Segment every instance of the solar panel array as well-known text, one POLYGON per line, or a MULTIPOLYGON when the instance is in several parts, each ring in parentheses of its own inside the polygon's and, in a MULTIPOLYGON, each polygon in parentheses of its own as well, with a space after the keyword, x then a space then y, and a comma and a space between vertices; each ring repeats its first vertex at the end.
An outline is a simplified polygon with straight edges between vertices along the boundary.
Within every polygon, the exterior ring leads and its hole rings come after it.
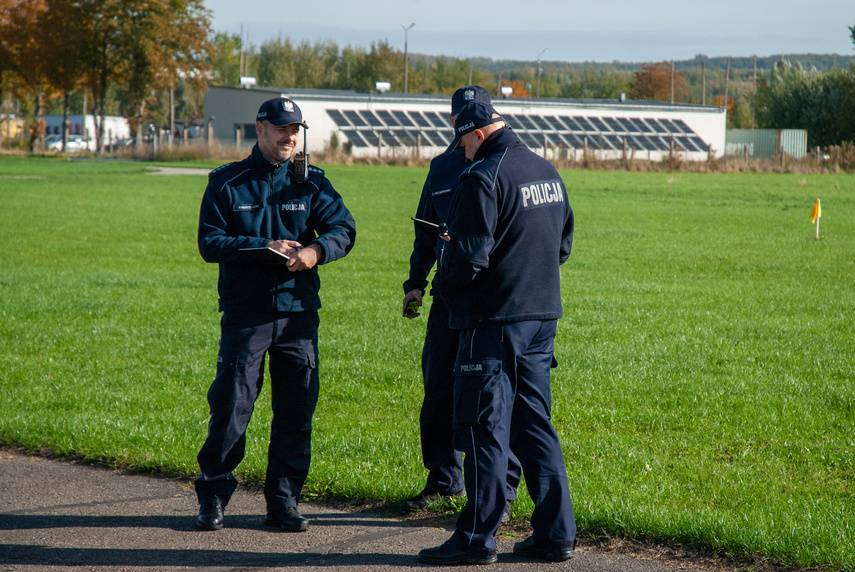
MULTIPOLYGON (((615 117, 503 114, 504 119, 526 145, 532 148, 540 148, 546 145, 556 147, 610 151, 634 150, 639 151, 668 151, 673 143, 676 151, 706 152, 709 147, 683 120, 647 117, 615 117)), ((351 110, 327 109, 327 113, 354 147, 377 147, 381 140, 384 146, 446 146, 451 142, 452 130, 447 118, 435 111, 367 110, 351 110)))

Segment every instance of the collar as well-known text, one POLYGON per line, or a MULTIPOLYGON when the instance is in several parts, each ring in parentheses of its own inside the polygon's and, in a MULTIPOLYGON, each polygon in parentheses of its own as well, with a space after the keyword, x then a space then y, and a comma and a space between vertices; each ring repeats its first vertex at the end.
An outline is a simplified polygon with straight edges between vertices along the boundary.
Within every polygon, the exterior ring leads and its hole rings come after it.
POLYGON ((512 143, 508 140, 507 135, 512 132, 506 126, 497 130, 489 135, 480 146, 476 152, 473 162, 477 162, 491 154, 497 149, 502 147, 506 147, 512 143))
POLYGON ((267 173, 273 172, 274 174, 279 172, 280 169, 287 172, 290 162, 290 158, 284 162, 278 165, 272 163, 264 157, 257 144, 255 144, 252 149, 250 160, 253 168, 262 172, 267 173))

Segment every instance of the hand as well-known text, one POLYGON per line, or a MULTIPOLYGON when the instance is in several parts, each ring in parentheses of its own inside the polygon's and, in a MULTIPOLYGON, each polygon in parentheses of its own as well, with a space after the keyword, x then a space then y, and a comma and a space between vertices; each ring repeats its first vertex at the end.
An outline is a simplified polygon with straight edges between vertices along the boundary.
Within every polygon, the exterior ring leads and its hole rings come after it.
POLYGON ((286 264, 289 270, 293 272, 311 269, 317 265, 321 258, 320 246, 316 244, 311 244, 304 248, 299 248, 295 250, 293 254, 288 255, 292 257, 286 264))
POLYGON ((267 246, 275 251, 283 253, 292 258, 302 247, 301 243, 293 240, 276 240, 274 241, 270 241, 267 246))
POLYGON ((421 315, 416 309, 417 308, 422 306, 422 292, 419 290, 410 290, 405 296, 403 300, 403 307, 402 305, 403 316, 409 319, 413 319, 421 315))

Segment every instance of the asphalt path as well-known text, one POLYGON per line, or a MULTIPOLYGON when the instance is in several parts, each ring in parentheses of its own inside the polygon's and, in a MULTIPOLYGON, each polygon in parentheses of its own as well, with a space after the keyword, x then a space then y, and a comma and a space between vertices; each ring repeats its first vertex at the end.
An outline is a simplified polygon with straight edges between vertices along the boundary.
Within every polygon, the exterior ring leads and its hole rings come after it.
MULTIPOLYGON (((318 504, 300 504, 300 511, 311 521, 307 533, 282 533, 262 525, 264 498, 256 491, 239 488, 226 510, 224 530, 203 532, 194 527, 198 507, 190 481, 130 474, 75 461, 26 455, 17 450, 0 450, 0 571, 167 571, 190 570, 221 571, 268 571, 292 569, 303 571, 392 571, 437 567, 419 564, 416 555, 421 548, 439 545, 450 536, 451 519, 438 526, 435 519, 397 519, 369 510, 345 509, 318 504)), ((668 572, 699 569, 680 561, 663 561, 605 553, 594 546, 578 545, 574 559, 559 564, 512 557, 513 542, 526 537, 498 535, 499 562, 489 566, 462 566, 453 570, 619 572, 668 572)))

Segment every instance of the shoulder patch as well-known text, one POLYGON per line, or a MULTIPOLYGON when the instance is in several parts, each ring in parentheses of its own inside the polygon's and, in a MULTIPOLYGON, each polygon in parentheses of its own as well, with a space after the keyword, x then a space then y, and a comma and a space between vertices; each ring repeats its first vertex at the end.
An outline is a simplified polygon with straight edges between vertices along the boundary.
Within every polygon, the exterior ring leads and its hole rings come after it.
POLYGON ((214 177, 231 168, 239 164, 239 162, 232 162, 223 165, 213 170, 209 174, 209 179, 214 177))
POLYGON ((323 177, 325 174, 324 170, 321 169, 310 164, 308 170, 310 174, 312 174, 323 177))

